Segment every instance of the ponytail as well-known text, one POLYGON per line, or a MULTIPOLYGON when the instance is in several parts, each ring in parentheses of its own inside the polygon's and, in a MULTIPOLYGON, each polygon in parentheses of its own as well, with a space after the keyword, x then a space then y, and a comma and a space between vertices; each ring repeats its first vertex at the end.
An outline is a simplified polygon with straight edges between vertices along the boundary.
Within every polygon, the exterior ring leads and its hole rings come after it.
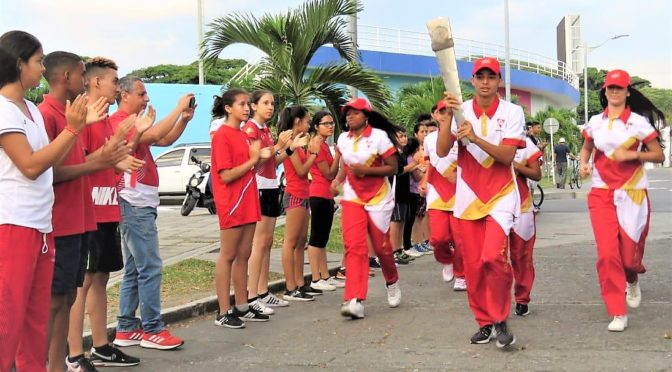
POLYGON ((213 119, 223 118, 226 114, 226 113, 224 109, 224 105, 221 97, 217 95, 213 95, 213 105, 211 113, 213 119))
POLYGON ((303 106, 288 106, 281 111, 279 117, 277 129, 279 134, 280 133, 287 130, 293 129, 293 123, 296 118, 302 119, 306 117, 309 113, 308 109, 303 106))

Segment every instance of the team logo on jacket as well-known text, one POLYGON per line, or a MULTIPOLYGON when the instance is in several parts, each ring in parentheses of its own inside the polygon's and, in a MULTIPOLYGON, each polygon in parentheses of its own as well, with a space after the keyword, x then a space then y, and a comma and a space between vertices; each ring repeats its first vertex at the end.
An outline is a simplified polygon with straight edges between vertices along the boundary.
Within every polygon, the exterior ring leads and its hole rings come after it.
POLYGON ((500 119, 502 118, 498 119, 497 120, 497 124, 500 130, 501 129, 502 129, 505 123, 505 119, 500 119))

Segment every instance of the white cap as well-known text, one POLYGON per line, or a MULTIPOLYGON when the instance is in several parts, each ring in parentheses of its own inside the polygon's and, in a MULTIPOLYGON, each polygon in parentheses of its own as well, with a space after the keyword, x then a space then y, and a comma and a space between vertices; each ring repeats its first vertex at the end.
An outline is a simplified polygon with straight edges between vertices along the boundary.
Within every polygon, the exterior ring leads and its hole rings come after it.
POLYGON ((560 137, 559 142, 560 143, 565 143, 565 138, 564 137, 560 137))

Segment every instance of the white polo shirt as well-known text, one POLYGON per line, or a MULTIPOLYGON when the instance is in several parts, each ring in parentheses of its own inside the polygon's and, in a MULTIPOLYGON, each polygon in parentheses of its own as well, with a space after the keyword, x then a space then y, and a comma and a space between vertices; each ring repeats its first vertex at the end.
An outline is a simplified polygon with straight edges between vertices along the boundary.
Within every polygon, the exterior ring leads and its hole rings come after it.
POLYGON ((592 187, 598 188, 631 190, 648 188, 648 180, 641 161, 636 160, 624 162, 616 162, 612 157, 615 150, 619 148, 641 151, 643 144, 656 140, 657 134, 655 129, 646 118, 636 113, 633 113, 627 108, 619 117, 610 119, 607 109, 601 114, 593 116, 583 131, 583 135, 585 139, 594 143, 595 150, 594 167, 592 178, 592 187))
POLYGON ((429 161, 429 167, 427 175, 427 191, 426 198, 427 209, 441 210, 446 211, 453 211, 455 200, 456 184, 449 181, 446 177, 451 173, 455 172, 457 168, 457 161, 458 147, 456 141, 448 154, 444 157, 439 157, 436 151, 439 131, 435 131, 427 135, 424 141, 425 159, 429 161))
MULTIPOLYGON (((478 220, 490 215, 498 222, 507 235, 513 224, 514 219, 519 213, 519 198, 512 165, 507 166, 495 161, 491 156, 472 142, 465 146, 459 141, 458 146, 458 160, 456 194, 456 201, 454 211, 455 217, 467 220, 478 220)), ((506 101, 497 98, 485 113, 476 104, 475 100, 469 100, 463 103, 463 110, 467 121, 471 122, 476 135, 494 145, 510 145, 519 148, 525 148, 525 134, 524 115, 521 107, 506 101)), ((452 128, 452 135, 457 136, 457 124, 453 119, 452 128)))
MULTIPOLYGON (((0 146, 0 224, 9 224, 36 229, 44 234, 52 231, 52 209, 54 201, 52 168, 47 169, 34 181, 24 176, 0 146)), ((33 119, 26 117, 18 107, 4 96, 0 95, 0 135, 11 133, 21 133, 25 135, 32 149, 36 151, 48 145, 49 141, 40 112, 32 102, 24 100, 33 119)))
POLYGON ((337 142, 337 149, 340 153, 345 166, 346 178, 343 189, 343 200, 363 205, 369 210, 391 210, 394 206, 394 193, 387 177, 369 177, 359 178, 352 173, 350 166, 354 164, 363 164, 369 167, 383 166, 383 161, 396 153, 396 149, 385 132, 369 125, 359 136, 353 136, 351 132, 345 132, 340 135, 337 142))

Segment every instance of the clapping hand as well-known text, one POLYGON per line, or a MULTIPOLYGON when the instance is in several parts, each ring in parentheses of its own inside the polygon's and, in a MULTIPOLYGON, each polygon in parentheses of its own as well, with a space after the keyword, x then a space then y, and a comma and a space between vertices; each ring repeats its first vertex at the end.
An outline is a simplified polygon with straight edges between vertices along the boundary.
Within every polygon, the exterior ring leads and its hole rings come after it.
POLYGON ((86 126, 87 122, 87 107, 86 107, 88 99, 82 95, 78 95, 72 103, 70 100, 66 101, 65 115, 67 123, 68 128, 75 133, 79 133, 86 126))
POLYGON ((137 133, 141 135, 149 129, 151 128, 156 118, 156 112, 154 108, 150 105, 147 109, 142 111, 135 121, 134 125, 137 133))
POLYGON ((88 105, 87 108, 86 124, 92 124, 103 120, 107 117, 109 104, 106 97, 101 97, 93 103, 88 105))

